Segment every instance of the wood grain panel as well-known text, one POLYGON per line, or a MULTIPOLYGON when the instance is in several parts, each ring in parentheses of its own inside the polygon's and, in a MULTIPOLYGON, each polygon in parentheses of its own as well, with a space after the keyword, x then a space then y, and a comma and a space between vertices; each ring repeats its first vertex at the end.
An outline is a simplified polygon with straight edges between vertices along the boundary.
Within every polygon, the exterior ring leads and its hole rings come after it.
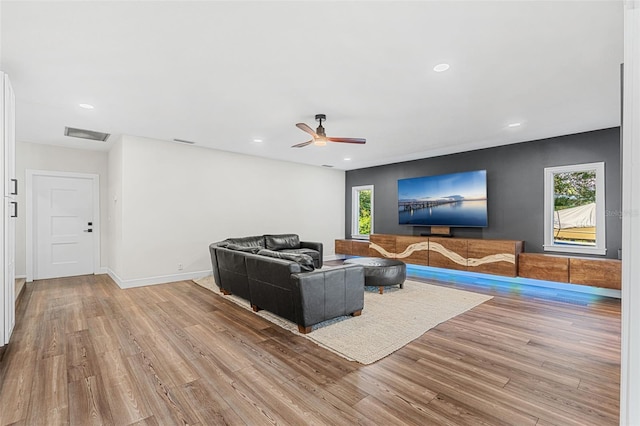
POLYGON ((583 284, 619 290, 621 289, 621 261, 613 259, 583 258, 570 258, 569 265, 569 282, 575 284, 583 284))
POLYGON ((34 365, 29 367, 35 369, 34 377, 31 391, 31 399, 25 423, 29 425, 42 424, 69 424, 67 373, 65 355, 57 355, 38 360, 34 365), (42 376, 48 378, 48 380, 41 380, 42 376))
POLYGON ((104 384, 99 377, 90 376, 77 381, 69 381, 69 404, 70 418, 74 420, 72 424, 83 425, 112 425, 114 424, 104 388, 104 384))
MULTIPOLYGON (((15 356, 10 360, 3 360, 0 364, 3 373, 11 372, 6 379, 0 381, 0 425, 19 423, 20 420, 24 421, 28 414, 30 401, 34 390, 33 380, 35 373, 34 367, 38 362, 36 358, 36 351, 23 351, 20 356, 15 356)), ((22 336, 20 349, 24 349, 24 336, 22 336)), ((9 345, 4 346, 6 349, 9 345)), ((11 339, 15 341, 15 337, 11 339)))
POLYGON ((400 258, 398 258, 406 263, 428 266, 429 263, 428 237, 408 236, 396 236, 396 249, 397 253, 401 253, 408 249, 412 245, 421 243, 427 246, 427 250, 418 250, 414 251, 409 256, 400 258))
MULTIPOLYGON (((385 251, 393 254, 397 253, 396 248, 396 235, 378 234, 371 234, 370 237, 370 242, 380 247, 385 251)), ((384 254, 374 249, 371 249, 372 256, 379 257, 388 257, 384 254)))
POLYGON ((337 240, 336 238, 334 248, 335 246, 335 254, 351 255, 352 253, 352 240, 338 239, 337 240))
POLYGON ((516 242, 509 240, 484 240, 468 239, 468 271, 517 277, 517 254, 518 254, 516 242))
POLYGON ((461 270, 467 270, 509 276, 517 276, 517 257, 522 251, 524 242, 520 241, 508 240, 489 240, 435 237, 425 237, 382 234, 372 234, 369 242, 354 240, 335 240, 337 253, 359 256, 397 258, 414 265, 431 265, 430 257, 433 256, 433 266, 461 270), (428 241, 434 241, 431 246, 428 241))
POLYGON ((429 237, 429 266, 467 271, 468 244, 468 239, 442 238, 437 238, 429 237))
POLYGON ((446 226, 431 226, 430 229, 431 235, 438 236, 438 235, 443 236, 447 236, 451 234, 451 232, 450 227, 446 226))
POLYGON ((522 277, 559 282, 569 283, 569 258, 560 256, 547 255, 539 253, 523 253, 519 255, 518 266, 518 275, 522 277))
POLYGON ((28 283, 10 344, 0 364, 0 425, 51 424, 136 424, 159 425, 188 424, 323 424, 546 425, 618 425, 620 377, 620 299, 521 285, 516 292, 510 285, 410 279, 435 285, 490 295, 494 298, 433 328, 398 351, 373 364, 364 366, 344 359, 298 334, 291 333, 221 296, 188 281, 122 290, 106 274, 28 283), (77 320, 88 328, 65 332, 64 325, 77 320), (99 304, 81 302, 95 296, 99 304), (44 337, 54 330, 56 339, 44 337))
POLYGON ((352 247, 351 254, 355 256, 374 257, 381 257, 378 252, 377 256, 370 248, 369 247, 369 241, 362 241, 352 240, 352 247))

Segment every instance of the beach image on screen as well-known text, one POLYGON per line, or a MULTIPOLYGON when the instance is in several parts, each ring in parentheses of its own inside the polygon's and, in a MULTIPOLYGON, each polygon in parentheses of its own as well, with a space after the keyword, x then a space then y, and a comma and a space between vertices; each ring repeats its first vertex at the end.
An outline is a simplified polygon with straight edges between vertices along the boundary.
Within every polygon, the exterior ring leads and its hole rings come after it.
POLYGON ((487 209, 486 170, 475 171, 398 180, 398 208, 399 224, 410 225, 481 227, 487 227, 487 209))

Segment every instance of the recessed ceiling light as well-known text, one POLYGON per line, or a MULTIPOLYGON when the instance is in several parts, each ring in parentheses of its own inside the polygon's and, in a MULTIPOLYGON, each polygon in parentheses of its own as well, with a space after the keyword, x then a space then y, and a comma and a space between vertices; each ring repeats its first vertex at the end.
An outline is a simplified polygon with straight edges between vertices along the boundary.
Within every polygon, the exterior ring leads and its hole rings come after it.
POLYGON ((514 122, 509 124, 508 123, 508 127, 513 128, 521 126, 521 123, 519 122, 514 122))
POLYGON ((351 161, 351 158, 347 157, 346 158, 345 156, 344 161, 351 161))
POLYGON ((446 63, 442 63, 437 65, 432 69, 436 72, 442 72, 448 70, 450 67, 450 65, 446 63))
POLYGON ((81 104, 80 102, 79 107, 86 109, 94 109, 94 106, 90 104, 82 103, 81 104))
POLYGON ((254 141, 252 142, 261 143, 264 141, 262 139, 256 138, 252 140, 254 141))

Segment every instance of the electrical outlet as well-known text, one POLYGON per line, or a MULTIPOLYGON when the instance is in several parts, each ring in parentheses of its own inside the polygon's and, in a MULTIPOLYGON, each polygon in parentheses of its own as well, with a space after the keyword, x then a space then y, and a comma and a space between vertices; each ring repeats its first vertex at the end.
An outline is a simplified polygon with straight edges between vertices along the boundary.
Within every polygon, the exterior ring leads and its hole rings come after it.
POLYGON ((181 270, 179 271, 183 270, 183 265, 182 263, 178 263, 178 270, 181 270))

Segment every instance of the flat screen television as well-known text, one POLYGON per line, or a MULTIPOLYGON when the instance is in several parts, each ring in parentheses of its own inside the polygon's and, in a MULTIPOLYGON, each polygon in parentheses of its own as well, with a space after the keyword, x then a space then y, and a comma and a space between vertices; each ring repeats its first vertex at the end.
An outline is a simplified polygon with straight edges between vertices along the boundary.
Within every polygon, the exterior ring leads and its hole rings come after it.
POLYGON ((398 212, 399 224, 403 225, 426 226, 474 227, 486 227, 488 223, 487 212, 487 193, 486 170, 479 170, 444 175, 428 176, 398 180, 398 212))

